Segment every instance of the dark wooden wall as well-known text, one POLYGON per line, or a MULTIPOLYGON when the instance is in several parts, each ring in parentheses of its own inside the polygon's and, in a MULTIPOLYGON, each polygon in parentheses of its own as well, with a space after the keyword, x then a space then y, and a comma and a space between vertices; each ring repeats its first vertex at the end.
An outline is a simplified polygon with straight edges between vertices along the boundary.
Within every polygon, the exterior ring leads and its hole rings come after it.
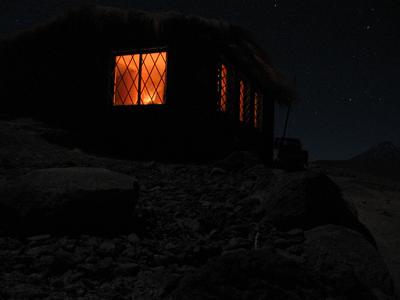
MULTIPOLYGON (((63 24, 57 29, 48 28, 33 35, 26 34, 14 40, 0 43, 0 80, 1 104, 5 112, 19 116, 34 116, 59 126, 70 128, 76 133, 76 138, 82 145, 95 151, 102 151, 130 157, 159 158, 184 158, 185 155, 204 159, 220 157, 236 149, 255 149, 260 151, 268 158, 272 149, 273 101, 269 98, 264 107, 264 126, 262 134, 250 128, 241 126, 238 121, 238 111, 233 107, 229 109, 237 118, 217 112, 217 68, 220 54, 216 48, 204 43, 199 43, 195 35, 179 39, 168 40, 151 36, 135 39, 135 32, 131 32, 129 28, 124 28, 113 36, 104 40, 103 35, 92 28, 80 28, 72 29, 63 24), (161 106, 123 107, 112 107, 112 93, 113 51, 160 47, 167 47, 168 55, 166 104, 161 106)), ((238 90, 229 92, 237 97, 238 90)))

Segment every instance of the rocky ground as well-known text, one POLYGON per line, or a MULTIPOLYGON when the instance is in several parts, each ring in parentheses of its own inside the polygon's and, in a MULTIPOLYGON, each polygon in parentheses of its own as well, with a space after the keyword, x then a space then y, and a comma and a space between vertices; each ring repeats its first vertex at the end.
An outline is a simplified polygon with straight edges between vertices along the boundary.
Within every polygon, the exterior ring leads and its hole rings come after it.
POLYGON ((326 175, 309 171, 290 173, 266 168, 252 154, 236 153, 224 160, 214 163, 198 165, 126 161, 88 155, 78 149, 68 149, 49 142, 44 137, 59 135, 58 131, 29 120, 0 121, 0 198, 1 221, 0 254, 0 298, 11 299, 395 299, 393 282, 385 264, 376 249, 374 239, 367 228, 358 220, 355 207, 344 199, 336 185, 326 175))

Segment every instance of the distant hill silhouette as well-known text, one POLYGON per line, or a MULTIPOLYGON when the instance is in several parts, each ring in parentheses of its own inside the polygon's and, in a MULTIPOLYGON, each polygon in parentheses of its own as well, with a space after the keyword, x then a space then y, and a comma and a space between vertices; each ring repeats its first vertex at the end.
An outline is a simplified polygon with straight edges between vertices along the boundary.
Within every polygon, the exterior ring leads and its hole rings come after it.
POLYGON ((400 180, 400 148, 389 141, 385 141, 373 146, 361 154, 355 156, 348 160, 332 161, 319 161, 315 162, 318 166, 325 167, 330 167, 348 169, 355 171, 369 174, 389 179, 400 180))
POLYGON ((372 147, 363 153, 355 156, 349 160, 356 162, 387 162, 391 163, 400 162, 400 147, 398 147, 391 142, 386 141, 378 144, 372 147))

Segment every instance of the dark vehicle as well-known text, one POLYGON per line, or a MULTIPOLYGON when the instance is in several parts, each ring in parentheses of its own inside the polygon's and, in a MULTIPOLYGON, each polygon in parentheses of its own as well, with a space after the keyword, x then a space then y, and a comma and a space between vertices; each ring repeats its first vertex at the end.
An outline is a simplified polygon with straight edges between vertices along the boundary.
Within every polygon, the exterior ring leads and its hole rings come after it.
POLYGON ((292 170, 304 169, 308 162, 308 151, 303 150, 301 142, 299 139, 291 138, 276 138, 274 142, 274 163, 277 167, 292 170))

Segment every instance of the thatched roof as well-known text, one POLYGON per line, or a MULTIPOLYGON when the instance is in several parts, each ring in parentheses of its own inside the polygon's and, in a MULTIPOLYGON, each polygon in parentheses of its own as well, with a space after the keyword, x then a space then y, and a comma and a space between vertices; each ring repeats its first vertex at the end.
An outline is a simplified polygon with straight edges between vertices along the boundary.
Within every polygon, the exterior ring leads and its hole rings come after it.
POLYGON ((184 42, 190 45, 203 45, 215 49, 246 75, 250 79, 266 90, 270 91, 276 101, 283 103, 288 103, 295 99, 295 93, 283 76, 275 69, 265 52, 256 43, 250 33, 238 27, 222 21, 202 18, 197 16, 180 14, 174 12, 152 13, 148 12, 91 6, 71 11, 65 15, 49 22, 31 29, 3 42, 3 47, 9 43, 16 44, 19 40, 22 49, 26 43, 26 40, 33 40, 37 43, 44 39, 51 39, 55 47, 60 47, 61 43, 76 44, 76 47, 81 47, 83 42, 94 50, 99 46, 111 50, 128 48, 134 45, 138 47, 150 47, 159 45, 184 42), (58 32, 64 33, 61 37, 58 32))

